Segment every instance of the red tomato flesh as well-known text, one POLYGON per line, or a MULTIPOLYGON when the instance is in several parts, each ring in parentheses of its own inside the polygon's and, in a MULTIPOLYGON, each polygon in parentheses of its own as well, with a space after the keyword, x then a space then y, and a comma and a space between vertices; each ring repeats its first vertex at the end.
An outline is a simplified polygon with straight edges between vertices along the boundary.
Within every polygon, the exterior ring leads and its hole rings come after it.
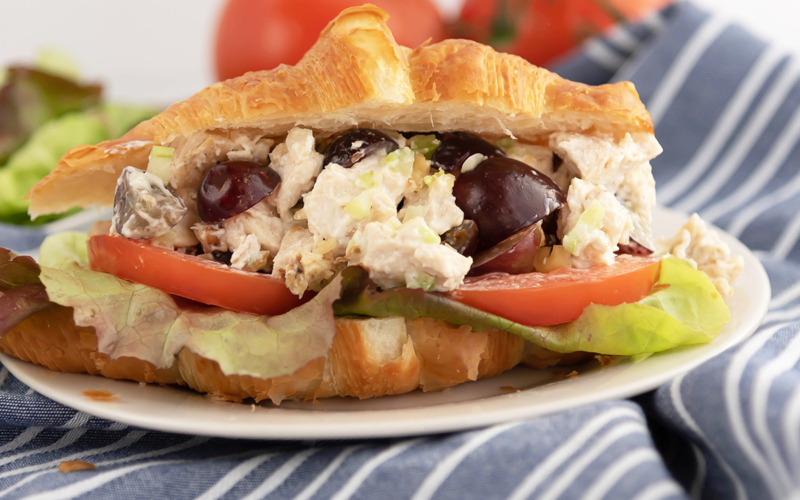
POLYGON ((146 243, 117 236, 99 235, 88 239, 88 252, 90 264, 93 270, 109 273, 124 279, 156 288, 165 292, 200 302, 236 311, 264 315, 277 315, 282 314, 308 301, 313 294, 306 293, 303 300, 290 292, 283 282, 267 275, 234 269, 219 263, 156 247, 146 243))
MULTIPOLYGON (((511 275, 497 273, 466 279, 462 287, 445 295, 455 300, 476 308, 525 325, 544 326, 572 321, 578 318, 586 306, 591 304, 612 305, 637 302, 650 293, 660 274, 660 258, 621 256, 613 266, 579 269, 566 268, 547 273, 534 273, 511 275)), ((192 300, 236 311, 262 315, 277 315, 285 313, 307 301, 313 294, 307 293, 302 300, 290 292, 282 282, 267 275, 237 270, 216 262, 156 247, 144 242, 114 236, 100 235, 89 238, 88 251, 91 268, 192 300)))
POLYGON ((467 279, 461 287, 447 294, 452 299, 521 324, 532 326, 544 326, 572 321, 578 318, 589 304, 614 305, 637 302, 649 294, 660 275, 660 258, 620 256, 614 265, 587 269, 564 268, 548 273, 532 273, 519 275, 493 274, 467 279))

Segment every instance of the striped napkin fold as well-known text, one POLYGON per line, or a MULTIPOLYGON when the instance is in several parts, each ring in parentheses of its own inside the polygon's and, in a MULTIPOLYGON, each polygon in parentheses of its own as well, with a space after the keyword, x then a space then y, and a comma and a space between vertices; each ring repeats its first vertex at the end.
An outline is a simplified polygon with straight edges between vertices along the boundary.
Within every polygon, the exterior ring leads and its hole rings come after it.
POLYGON ((63 407, 28 389, 5 370, 0 371, 0 498, 65 499, 69 498, 226 499, 527 499, 768 499, 800 496, 800 252, 800 86, 797 60, 737 26, 682 2, 636 26, 621 25, 602 38, 593 39, 555 68, 566 77, 594 84, 617 80, 633 80, 652 115, 665 153, 653 162, 661 203, 687 212, 695 211, 759 251, 775 292, 765 324, 752 338, 651 393, 629 400, 600 403, 549 416, 467 432, 393 440, 276 443, 175 435, 130 428, 63 407), (57 471, 60 461, 83 460, 96 464, 97 471, 66 474, 57 471))

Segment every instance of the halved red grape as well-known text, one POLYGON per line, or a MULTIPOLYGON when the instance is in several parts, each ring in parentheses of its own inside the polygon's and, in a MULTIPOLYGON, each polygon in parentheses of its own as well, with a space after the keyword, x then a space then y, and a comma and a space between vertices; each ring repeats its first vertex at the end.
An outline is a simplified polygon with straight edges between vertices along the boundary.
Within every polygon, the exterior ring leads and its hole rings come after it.
POLYGON ((468 274, 473 276, 496 272, 501 272, 509 274, 523 274, 535 271, 535 261, 539 245, 542 239, 542 232, 541 227, 537 224, 528 227, 504 240, 497 245, 481 253, 474 257, 472 268, 468 274))
POLYGON ((274 191, 281 181, 279 174, 269 167, 246 161, 228 161, 212 167, 206 175, 199 190, 197 203, 200 219, 205 222, 219 222, 240 214, 258 203, 274 191))
POLYGON ((551 179, 522 162, 505 157, 494 157, 484 161, 473 170, 462 174, 456 179, 453 191, 457 205, 464 212, 465 218, 475 221, 479 230, 479 238, 478 251, 491 248, 510 236, 546 217, 560 208, 565 202, 564 193, 551 179))
POLYGON ((477 248, 478 242, 478 228, 474 221, 470 220, 465 220, 458 226, 454 227, 447 231, 442 236, 442 242, 447 244, 454 248, 460 254, 466 256, 471 256, 477 248))
POLYGON ((330 143, 324 150, 323 167, 333 162, 345 168, 351 168, 356 162, 380 149, 384 149, 388 153, 399 148, 398 144, 386 134, 378 130, 358 128, 350 130, 342 134, 330 143))
POLYGON ((435 168, 441 169, 448 173, 453 171, 463 163, 468 158, 474 154, 481 154, 489 158, 500 156, 504 157, 505 153, 499 148, 476 135, 466 132, 451 132, 440 135, 441 143, 431 157, 431 166, 435 168))

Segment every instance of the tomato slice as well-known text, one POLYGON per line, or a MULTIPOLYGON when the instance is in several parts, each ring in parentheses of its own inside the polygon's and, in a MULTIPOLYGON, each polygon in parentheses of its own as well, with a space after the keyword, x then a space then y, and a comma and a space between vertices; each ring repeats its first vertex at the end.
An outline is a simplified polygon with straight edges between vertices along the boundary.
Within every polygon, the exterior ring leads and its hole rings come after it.
POLYGON ((99 235, 89 239, 88 244, 89 261, 92 269, 109 273, 124 279, 156 288, 165 292, 200 302, 236 311, 264 315, 277 315, 282 314, 307 301, 312 294, 306 293, 303 300, 290 292, 283 282, 267 275, 234 269, 219 263, 156 247, 146 243, 117 236, 99 235))
POLYGON ((449 297, 468 305, 524 325, 543 326, 573 321, 579 317, 585 307, 591 304, 612 305, 636 302, 649 294, 660 275, 660 258, 620 256, 614 265, 587 269, 564 268, 548 273, 533 273, 518 275, 493 274, 474 278, 468 278, 460 288, 448 293, 449 297))

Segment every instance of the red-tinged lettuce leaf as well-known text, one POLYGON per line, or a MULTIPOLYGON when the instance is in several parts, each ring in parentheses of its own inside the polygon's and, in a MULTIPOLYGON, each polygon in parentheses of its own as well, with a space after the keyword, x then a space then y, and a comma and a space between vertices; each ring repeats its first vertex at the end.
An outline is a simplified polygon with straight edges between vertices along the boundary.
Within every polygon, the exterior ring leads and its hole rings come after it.
POLYGON ((0 248, 0 336, 5 334, 27 318, 49 306, 50 302, 44 288, 39 279, 39 267, 32 258, 24 256, 18 256, 8 250, 0 248))
POLYGON ((101 87, 97 85, 82 85, 71 80, 34 69, 22 67, 12 67, 7 70, 5 85, 0 90, 0 164, 4 163, 9 156, 24 142, 31 133, 46 122, 70 112, 83 110, 100 105, 101 87))
POLYGON ((21 286, 40 283, 39 277, 40 269, 38 265, 31 257, 25 256, 19 256, 8 250, 0 248, 0 292, 5 292, 21 286))
POLYGON ((44 286, 40 283, 20 286, 0 294, 0 336, 4 335, 13 329, 29 317, 51 306, 52 304, 49 299, 44 286))
POLYGON ((458 325, 468 325, 477 331, 493 328, 505 330, 546 349, 562 353, 582 351, 608 355, 631 355, 664 351, 678 346, 710 342, 730 319, 730 311, 708 277, 677 258, 671 257, 663 260, 660 278, 652 293, 637 303, 612 306, 590 305, 576 321, 548 327, 525 326, 465 305, 439 295, 427 293, 417 289, 394 289, 380 292, 362 268, 350 267, 342 271, 343 289, 341 299, 333 304, 336 315, 358 315, 378 317, 401 316, 412 318, 426 317, 440 319, 458 325))

